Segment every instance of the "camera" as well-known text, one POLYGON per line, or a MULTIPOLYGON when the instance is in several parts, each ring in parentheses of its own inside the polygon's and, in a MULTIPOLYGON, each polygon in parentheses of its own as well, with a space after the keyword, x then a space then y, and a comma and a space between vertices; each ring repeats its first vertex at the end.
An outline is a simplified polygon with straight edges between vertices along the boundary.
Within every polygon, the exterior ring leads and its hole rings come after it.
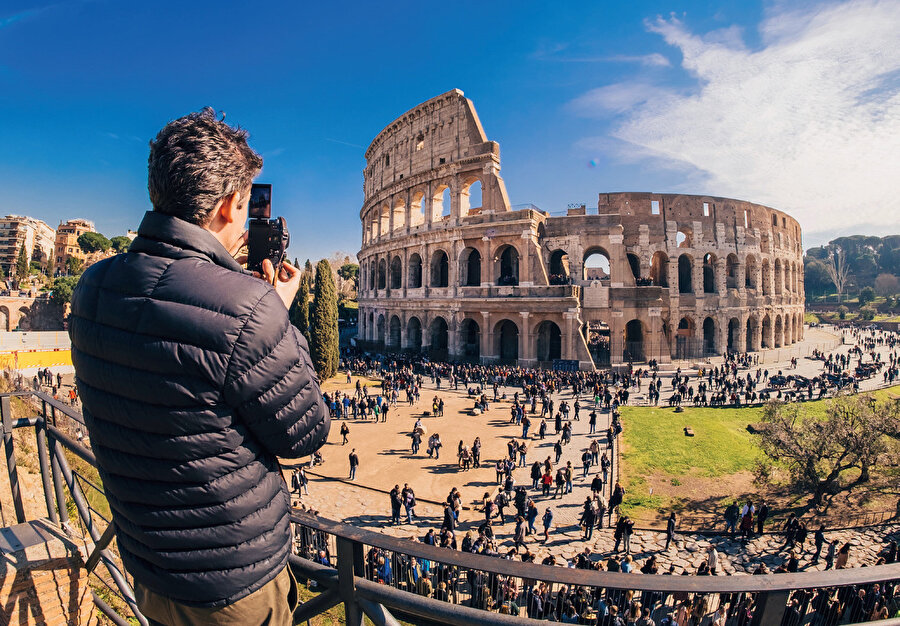
POLYGON ((270 259, 277 274, 290 241, 290 236, 284 218, 271 219, 272 184, 252 184, 249 206, 249 217, 248 259, 247 270, 261 272, 264 259, 270 259))

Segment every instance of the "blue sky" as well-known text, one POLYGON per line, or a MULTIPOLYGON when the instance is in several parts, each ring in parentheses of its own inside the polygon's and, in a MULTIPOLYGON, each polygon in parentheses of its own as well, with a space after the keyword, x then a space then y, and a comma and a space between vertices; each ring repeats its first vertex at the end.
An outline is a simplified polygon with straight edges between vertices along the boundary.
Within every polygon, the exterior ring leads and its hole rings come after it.
POLYGON ((504 177, 512 204, 530 202, 554 212, 575 201, 595 206, 599 192, 627 190, 717 194, 764 203, 789 211, 800 219, 808 246, 840 233, 900 233, 900 202, 896 195, 900 138, 900 3, 871 0, 810 3, 704 2, 459 2, 448 3, 131 2, 76 0, 47 3, 4 0, 0 10, 0 213, 28 213, 53 225, 70 217, 88 217, 109 237, 136 227, 149 204, 146 189, 147 143, 167 121, 209 104, 251 132, 251 144, 266 160, 261 180, 275 184, 274 211, 287 217, 293 238, 290 255, 306 259, 359 250, 364 148, 385 125, 420 102, 455 87, 474 101, 489 138, 500 142, 504 177))

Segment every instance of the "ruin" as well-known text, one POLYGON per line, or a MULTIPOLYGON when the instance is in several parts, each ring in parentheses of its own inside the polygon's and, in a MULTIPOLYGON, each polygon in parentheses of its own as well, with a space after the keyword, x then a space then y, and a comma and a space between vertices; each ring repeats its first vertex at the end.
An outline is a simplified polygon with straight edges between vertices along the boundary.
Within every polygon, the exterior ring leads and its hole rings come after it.
POLYGON ((366 151, 360 266, 358 341, 365 346, 382 350, 425 352, 436 358, 546 366, 557 360, 575 362, 584 369, 658 360, 699 359, 729 350, 740 352, 787 346, 802 339, 804 302, 801 232, 798 223, 784 212, 754 203, 720 197, 627 192, 599 194, 597 209, 571 205, 565 215, 553 216, 533 206, 510 206, 500 169, 499 144, 488 140, 471 101, 454 89, 412 108, 381 131, 366 151))

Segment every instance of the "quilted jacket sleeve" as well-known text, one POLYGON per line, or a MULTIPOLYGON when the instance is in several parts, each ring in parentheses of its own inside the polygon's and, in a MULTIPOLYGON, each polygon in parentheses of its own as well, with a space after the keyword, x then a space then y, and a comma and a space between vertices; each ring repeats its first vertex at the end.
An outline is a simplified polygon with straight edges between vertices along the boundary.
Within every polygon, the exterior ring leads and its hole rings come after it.
POLYGON ((236 411, 237 415, 253 434, 271 453, 283 458, 297 458, 311 454, 325 443, 330 427, 330 420, 311 361, 306 340, 288 320, 287 311, 274 289, 268 289, 249 316, 238 337, 231 358, 223 391, 226 400, 236 411))

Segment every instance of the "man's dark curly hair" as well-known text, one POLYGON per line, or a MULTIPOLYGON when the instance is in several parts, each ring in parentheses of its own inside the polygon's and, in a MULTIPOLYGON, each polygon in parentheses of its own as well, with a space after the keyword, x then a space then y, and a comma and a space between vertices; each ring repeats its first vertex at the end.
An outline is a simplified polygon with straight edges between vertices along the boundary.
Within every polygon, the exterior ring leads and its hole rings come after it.
POLYGON ((150 153, 148 161, 148 191, 154 210, 199 225, 205 225, 219 200, 234 192, 242 193, 262 169, 262 158, 250 148, 247 142, 248 132, 238 127, 232 127, 216 118, 215 111, 209 106, 202 110, 169 122, 150 143, 150 153))

